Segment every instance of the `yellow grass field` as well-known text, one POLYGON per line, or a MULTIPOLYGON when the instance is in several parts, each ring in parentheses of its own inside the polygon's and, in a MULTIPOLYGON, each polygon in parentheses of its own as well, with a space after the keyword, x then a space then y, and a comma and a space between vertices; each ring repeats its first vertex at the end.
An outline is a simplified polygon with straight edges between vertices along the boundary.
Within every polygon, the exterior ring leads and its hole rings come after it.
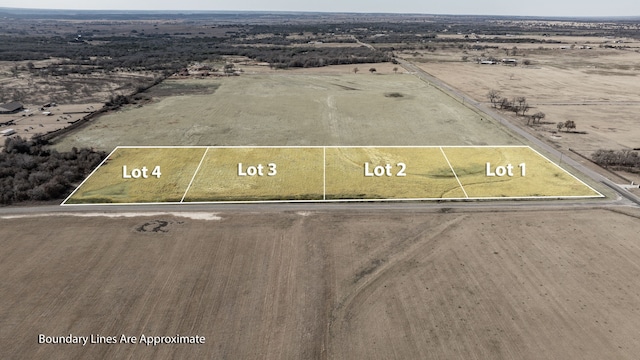
MULTIPOLYGON (((464 194, 456 180, 439 147, 417 148, 386 148, 379 147, 375 148, 327 148, 327 199, 343 199, 348 198, 361 199, 465 198, 464 194), (384 170, 383 176, 376 176, 375 169, 382 166, 384 170), (369 163, 368 173, 374 176, 365 176, 365 163, 369 163), (388 173, 386 168, 387 164, 390 164, 388 173)), ((379 175, 382 169, 378 168, 379 175)))
POLYGON ((274 147, 118 148, 72 195, 65 204, 91 203, 211 202, 222 201, 283 201, 445 199, 601 197, 600 194, 530 148, 520 147, 274 147), (157 166, 161 174, 158 178, 153 171, 157 166), (140 170, 147 168, 147 179, 140 170))
POLYGON ((323 200, 323 148, 209 148, 208 152, 196 177, 184 200, 185 202, 206 201, 240 201, 263 200, 323 200), (256 170, 255 175, 251 175, 251 166, 256 170), (260 164, 262 168, 260 176, 257 169, 260 164))
POLYGON ((599 193, 587 186, 553 163, 538 154, 528 147, 452 147, 443 149, 462 185, 470 198, 487 197, 600 197, 599 193), (501 166, 508 172, 499 177, 497 167, 501 166), (510 163, 512 167, 511 174, 514 176, 509 176, 507 167, 510 163), (495 176, 487 176, 487 162, 490 166, 489 172, 495 176))
POLYGON ((65 203, 69 204, 90 203, 138 203, 161 202, 176 202, 180 201, 199 162, 207 148, 117 148, 96 172, 85 181, 71 196, 65 203), (129 176, 133 169, 147 168, 147 178, 123 178, 123 169, 125 165, 129 176), (160 179, 150 174, 156 166, 160 167, 160 179))

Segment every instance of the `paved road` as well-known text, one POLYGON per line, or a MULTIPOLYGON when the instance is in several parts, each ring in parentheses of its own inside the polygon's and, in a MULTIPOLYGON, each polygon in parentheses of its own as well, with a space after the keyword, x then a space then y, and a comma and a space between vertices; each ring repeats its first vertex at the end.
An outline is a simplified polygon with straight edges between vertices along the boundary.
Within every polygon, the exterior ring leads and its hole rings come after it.
POLYGON ((130 213, 154 213, 197 212, 214 213, 237 212, 253 213, 258 212, 284 212, 349 210, 350 211, 383 211, 434 212, 463 211, 467 212, 480 211, 513 211, 521 209, 532 210, 553 209, 558 210, 591 207, 628 207, 634 205, 625 199, 605 199, 557 200, 528 200, 516 201, 510 200, 462 201, 386 202, 335 202, 325 203, 321 202, 311 203, 300 202, 296 203, 238 203, 186 204, 115 205, 68 205, 20 206, 0 207, 0 219, 15 216, 27 216, 43 214, 73 214, 102 213, 107 214, 130 213))
POLYGON ((640 206, 640 198, 622 188, 604 176, 594 171, 565 155, 550 145, 542 141, 522 128, 514 124, 492 108, 482 103, 476 101, 465 94, 427 73, 419 67, 405 60, 398 59, 399 63, 408 71, 414 74, 424 81, 436 87, 464 104, 488 115, 495 119, 514 133, 518 134, 524 138, 535 147, 553 156, 584 174, 595 181, 604 184, 615 191, 621 196, 640 206))

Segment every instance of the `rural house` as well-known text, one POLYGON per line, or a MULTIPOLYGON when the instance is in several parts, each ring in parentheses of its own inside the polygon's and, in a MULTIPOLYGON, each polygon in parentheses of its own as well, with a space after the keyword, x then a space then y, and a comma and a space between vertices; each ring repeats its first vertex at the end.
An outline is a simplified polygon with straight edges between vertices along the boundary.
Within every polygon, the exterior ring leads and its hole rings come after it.
POLYGON ((16 101, 4 104, 0 104, 0 114, 10 114, 15 113, 23 109, 24 108, 22 104, 19 102, 14 102, 16 101))

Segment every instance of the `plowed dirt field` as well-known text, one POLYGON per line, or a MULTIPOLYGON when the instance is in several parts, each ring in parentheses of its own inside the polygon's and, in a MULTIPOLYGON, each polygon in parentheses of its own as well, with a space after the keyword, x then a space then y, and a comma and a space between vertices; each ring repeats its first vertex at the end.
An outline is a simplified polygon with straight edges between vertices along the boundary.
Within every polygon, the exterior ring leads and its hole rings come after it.
POLYGON ((640 211, 628 209, 623 213, 606 210, 567 210, 535 211, 417 211, 348 210, 299 212, 219 213, 219 220, 198 220, 165 214, 124 218, 54 216, 50 217, 0 218, 0 359, 172 358, 273 359, 635 359, 640 351, 640 211), (153 346, 138 344, 38 344, 40 334, 47 336, 167 336, 205 336, 205 344, 164 344, 153 346))

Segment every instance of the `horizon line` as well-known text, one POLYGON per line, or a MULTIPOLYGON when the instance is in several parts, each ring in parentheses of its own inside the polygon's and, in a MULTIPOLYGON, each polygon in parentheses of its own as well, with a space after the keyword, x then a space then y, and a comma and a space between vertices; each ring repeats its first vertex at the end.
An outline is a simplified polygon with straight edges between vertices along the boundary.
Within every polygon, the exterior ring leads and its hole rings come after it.
POLYGON ((226 10, 162 9, 83 9, 57 8, 28 8, 6 7, 0 6, 0 11, 19 11, 32 12, 45 11, 99 13, 107 14, 112 13, 153 13, 176 14, 244 14, 258 13, 265 14, 342 14, 365 15, 384 15, 407 16, 440 16, 463 17, 479 17, 512 18, 547 19, 639 19, 640 15, 527 15, 471 14, 437 13, 401 12, 375 12, 335 11, 291 10, 226 10))

